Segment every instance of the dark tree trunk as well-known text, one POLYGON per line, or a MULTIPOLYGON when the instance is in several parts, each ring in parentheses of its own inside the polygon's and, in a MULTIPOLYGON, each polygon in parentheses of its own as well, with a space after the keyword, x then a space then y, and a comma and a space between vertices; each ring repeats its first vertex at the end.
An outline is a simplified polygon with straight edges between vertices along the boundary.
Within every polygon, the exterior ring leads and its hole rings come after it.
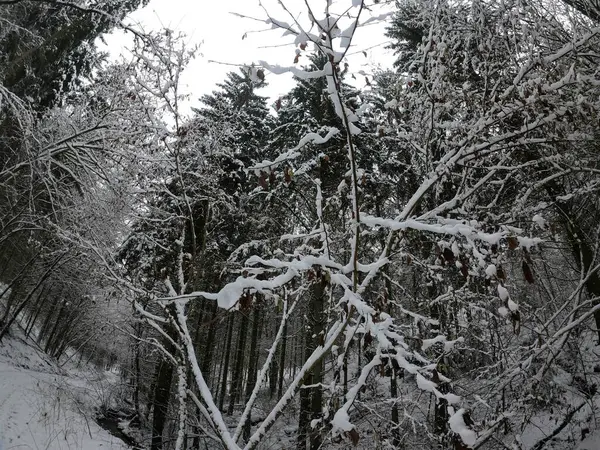
MULTIPOLYGON (((307 334, 308 344, 308 348, 307 357, 312 354, 317 347, 323 345, 325 337, 325 313, 324 315, 326 279, 324 274, 320 274, 321 278, 314 282, 311 289, 311 307, 309 313, 310 331, 310 335, 307 334)), ((312 386, 310 389, 311 414, 310 416, 311 420, 322 420, 322 408, 323 396, 322 392, 323 370, 323 359, 321 358, 312 366, 310 383, 312 386)), ((321 427, 319 425, 310 430, 310 450, 318 450, 322 443, 321 427)))
MULTIPOLYGON (((250 358, 248 366, 248 376, 245 393, 245 401, 248 402, 257 381, 257 373, 258 357, 257 346, 261 319, 260 308, 255 306, 253 317, 252 331, 251 335, 250 350, 249 352, 250 358)), ((251 424, 251 410, 243 426, 243 437, 246 442, 250 438, 251 424)))
POLYGON ((66 303, 67 303, 65 299, 61 300, 61 305, 53 326, 49 334, 46 339, 46 343, 44 349, 45 353, 49 353, 50 347, 56 333, 59 325, 63 320, 62 320, 64 316, 66 303))
POLYGON ((20 313, 27 305, 32 297, 48 278, 54 270, 58 267, 62 260, 65 255, 64 254, 57 257, 54 261, 39 278, 35 285, 17 307, 15 311, 12 313, 12 317, 5 323, 0 323, 0 341, 2 341, 3 337, 7 334, 10 327, 14 322, 17 318, 20 313))
POLYGON ((231 314, 228 320, 226 343, 225 351, 223 353, 224 361, 222 364, 222 368, 221 383, 219 399, 219 410, 223 411, 224 404, 224 400, 226 395, 229 370, 230 355, 232 338, 233 331, 234 325, 234 316, 235 315, 231 314))
POLYGON ((3 316, 0 320, 0 328, 2 328, 9 317, 11 308, 14 301, 17 296, 17 294, 20 290, 20 286, 26 282, 22 279, 25 272, 35 261, 39 255, 39 252, 25 264, 14 277, 10 283, 6 286, 0 294, 0 299, 2 299, 6 293, 10 290, 9 299, 8 297, 6 308, 3 316))
POLYGON ((163 450, 163 442, 162 437, 166 422, 169 403, 170 391, 173 375, 173 368, 170 362, 163 358, 158 365, 156 376, 156 384, 153 402, 152 435, 151 444, 151 450, 163 450))
MULTIPOLYGON (((393 427, 392 434, 393 438, 392 442, 394 447, 398 447, 400 446, 399 413, 398 406, 396 401, 398 396, 398 369, 395 368, 393 364, 390 364, 391 375, 390 380, 390 394, 392 402, 391 417, 393 427)), ((384 272, 386 275, 385 280, 387 303, 383 306, 393 318, 393 312, 391 306, 393 299, 393 294, 392 283, 384 268, 384 272)))
POLYGON ((213 356, 214 350, 214 343, 216 328, 215 321, 217 314, 218 309, 217 306, 217 301, 212 301, 212 307, 210 323, 205 343, 204 355, 201 368, 202 372, 206 376, 209 386, 213 386, 213 379, 209 376, 212 363, 213 356))
MULTIPOLYGON (((310 443, 310 450, 318 450, 322 444, 321 427, 317 426, 311 429, 309 425, 312 420, 322 420, 322 388, 321 384, 323 380, 323 359, 321 358, 313 365, 311 370, 304 377, 305 384, 312 386, 301 390, 299 421, 299 432, 297 444, 298 450, 305 449, 307 436, 310 443)), ((325 293, 327 282, 324 275, 319 268, 314 268, 315 274, 315 279, 309 291, 310 299, 307 314, 307 324, 304 335, 304 343, 305 351, 304 360, 310 357, 317 347, 323 344, 325 327, 325 316, 324 312, 325 300, 325 293)))
MULTIPOLYGON (((271 399, 277 392, 278 381, 279 365, 279 361, 281 353, 282 353, 281 342, 280 343, 269 368, 269 395, 271 399)), ((277 328, 278 330, 278 325, 275 325, 275 332, 274 336, 276 336, 277 328)))
POLYGON ((58 306, 60 302, 64 292, 64 288, 62 288, 57 295, 48 295, 47 303, 51 303, 48 306, 48 310, 45 315, 43 323, 39 333, 37 337, 37 341, 40 346, 44 339, 48 335, 52 322, 53 324, 52 320, 55 315, 55 311, 58 312, 58 306))
POLYGON ((400 444, 399 433, 398 425, 399 427, 399 414, 398 407, 396 401, 398 396, 397 381, 396 369, 391 368, 390 388, 390 395, 393 402, 392 405, 391 418, 393 425, 394 429, 392 430, 393 442, 393 446, 397 448, 400 444))
POLYGON ((280 357, 279 366, 278 383, 277 394, 278 398, 281 398, 283 393, 283 386, 285 371, 287 339, 288 321, 285 322, 283 330, 281 339, 280 350, 280 357))
POLYGON ((230 391, 229 404, 227 412, 230 416, 233 412, 235 403, 239 398, 240 396, 244 373, 244 354, 248 322, 247 316, 243 313, 241 313, 240 325, 238 333, 238 341, 236 351, 236 358, 230 386, 230 391))
POLYGON ((26 337, 29 338, 32 330, 36 323, 43 306, 45 298, 46 298, 51 288, 49 283, 45 283, 36 300, 25 330, 26 337))
MULTIPOLYGON (((171 387, 173 380, 174 369, 171 362, 164 356, 159 363, 157 369, 154 395, 152 405, 153 409, 152 428, 151 450, 163 450, 163 435, 167 418, 170 396, 171 387)), ((168 324, 165 330, 170 338, 176 343, 178 339, 176 330, 173 324, 168 324)), ((168 339, 163 339, 163 345, 167 352, 174 356, 174 350, 173 346, 168 339)), ((172 318, 177 316, 171 311, 172 318)))
MULTIPOLYGON (((563 221, 563 225, 567 233, 574 259, 578 267, 586 273, 599 262, 595 260, 594 250, 584 231, 568 207, 565 206, 560 208, 563 221)), ((593 297, 600 297, 600 278, 598 271, 594 271, 588 278, 585 284, 587 292, 593 297)), ((594 319, 598 336, 598 342, 600 345, 600 309, 594 313, 594 319)), ((599 304, 598 300, 593 303, 594 307, 599 304)))
MULTIPOLYGON (((134 344, 134 378, 133 382, 134 386, 133 393, 133 402, 136 413, 140 420, 142 418, 140 402, 141 369, 140 358, 141 360, 141 342, 137 340, 134 344)), ((135 336, 141 340, 142 336, 142 328, 140 324, 136 324, 135 329, 135 336)))
MULTIPOLYGON (((299 395, 299 411, 298 430, 296 450, 306 450, 306 443, 308 435, 311 409, 310 391, 306 388, 301 388, 299 395)), ((306 373, 304 381, 308 381, 310 375, 306 373)), ((303 381, 303 385, 308 383, 303 381)))

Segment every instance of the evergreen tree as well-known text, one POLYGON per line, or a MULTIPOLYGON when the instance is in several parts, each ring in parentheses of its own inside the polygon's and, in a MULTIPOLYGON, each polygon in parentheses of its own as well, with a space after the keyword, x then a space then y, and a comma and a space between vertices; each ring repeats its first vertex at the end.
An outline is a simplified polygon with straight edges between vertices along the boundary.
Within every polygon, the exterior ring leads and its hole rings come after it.
POLYGON ((0 16, 4 28, 0 35, 0 84, 33 106, 37 111, 42 112, 53 105, 96 68, 102 56, 95 47, 95 40, 116 26, 125 15, 146 4, 148 0, 102 0, 89 7, 83 2, 74 2, 72 6, 65 4, 56 4, 51 1, 37 1, 23 0, 0 6, 0 16))

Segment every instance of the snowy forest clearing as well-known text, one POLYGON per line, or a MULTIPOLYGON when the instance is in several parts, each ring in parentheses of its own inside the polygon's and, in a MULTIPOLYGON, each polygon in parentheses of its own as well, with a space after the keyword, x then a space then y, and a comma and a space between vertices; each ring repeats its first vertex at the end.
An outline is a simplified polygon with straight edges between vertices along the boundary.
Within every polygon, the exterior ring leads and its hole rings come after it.
POLYGON ((35 450, 41 449, 58 450, 130 449, 125 444, 100 427, 95 421, 98 398, 97 393, 100 378, 107 374, 64 369, 60 368, 41 351, 34 348, 34 342, 25 340, 20 332, 14 337, 9 337, 0 344, 0 450, 20 449, 35 450))

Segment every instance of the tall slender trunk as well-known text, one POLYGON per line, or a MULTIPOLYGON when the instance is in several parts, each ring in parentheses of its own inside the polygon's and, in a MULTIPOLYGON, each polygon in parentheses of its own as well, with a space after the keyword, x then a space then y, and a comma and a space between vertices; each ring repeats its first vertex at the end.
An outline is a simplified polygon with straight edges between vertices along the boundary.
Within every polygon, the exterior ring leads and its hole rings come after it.
MULTIPOLYGON (((206 303, 203 299, 194 303, 188 316, 193 321, 195 317, 195 325, 193 338, 194 348, 197 355, 201 354, 202 348, 202 323, 204 316, 202 307, 206 303)), ((200 444, 200 437, 197 433, 192 442, 192 448, 199 448, 200 444)), ((191 379, 193 378, 191 365, 188 365, 187 370, 187 378, 191 379)), ((190 386, 191 390, 197 393, 197 387, 195 383, 190 386)))
MULTIPOLYGON (((167 418, 170 396, 170 392, 173 379, 174 368, 171 362, 164 356, 160 361, 157 368, 155 389, 153 401, 152 435, 151 444, 151 450, 163 450, 163 435, 167 418)), ((173 324, 170 323, 164 328, 168 335, 176 343, 178 339, 176 330, 173 324)), ((173 346, 168 339, 163 339, 163 345, 167 352, 174 356, 174 350, 173 346)), ((172 317, 177 317, 171 306, 170 312, 172 317)))
POLYGON ((30 259, 19 271, 8 285, 4 288, 0 294, 0 299, 2 299, 6 293, 10 290, 9 299, 8 297, 6 308, 3 316, 0 320, 0 326, 1 328, 8 319, 12 305, 16 296, 12 296, 16 293, 20 284, 24 284, 22 277, 27 269, 34 263, 39 255, 39 251, 35 256, 30 259), (19 280, 21 282, 19 285, 19 280))
POLYGON ((217 302, 213 301, 212 304, 212 309, 210 317, 210 323, 205 342, 205 347, 201 370, 203 374, 207 377, 207 382, 210 386, 214 386, 213 380, 210 376, 210 372, 214 351, 214 342, 216 330, 215 319, 217 315, 218 310, 217 306, 217 302))
POLYGON ((284 327, 282 334, 280 346, 280 358, 279 365, 278 384, 277 393, 278 399, 282 397, 283 390, 283 386, 285 371, 286 354, 287 340, 288 321, 285 322, 284 327))
POLYGON ((141 367, 140 361, 141 357, 141 349, 142 327, 140 323, 136 324, 134 329, 135 335, 139 340, 134 341, 134 373, 133 382, 134 386, 133 393, 133 402, 136 413, 139 420, 143 419, 142 418, 140 402, 141 367))
MULTIPOLYGON (((325 306, 325 292, 327 283, 325 279, 325 275, 323 272, 320 279, 313 283, 311 293, 310 328, 311 328, 310 345, 308 349, 308 355, 312 354, 318 346, 323 345, 325 338, 325 316, 324 312, 325 306)), ((311 421, 322 420, 322 415, 323 391, 322 387, 324 363, 323 357, 313 365, 311 372, 311 386, 310 390, 311 404, 311 421)), ((318 425, 310 430, 310 450, 318 450, 322 444, 321 426, 318 425)))
POLYGON ((73 335, 73 324, 77 319, 79 315, 78 310, 82 305, 82 300, 75 306, 71 300, 68 308, 65 308, 64 315, 64 319, 60 319, 60 325, 52 337, 52 341, 47 343, 48 347, 47 353, 58 360, 68 344, 69 341, 73 335))
MULTIPOLYGON (((301 388, 299 395, 299 410, 298 429, 296 446, 296 450, 306 450, 306 442, 308 434, 310 418, 310 411, 311 405, 310 396, 310 392, 308 388, 301 388)), ((309 384, 310 375, 307 373, 302 383, 304 386, 309 384)))
POLYGON ((0 325, 4 327, 0 331, 0 342, 7 333, 9 329, 25 306, 28 304, 31 298, 44 283, 54 270, 59 264, 65 255, 63 254, 58 256, 51 265, 42 275, 38 280, 35 286, 30 290, 25 299, 21 302, 13 313, 12 318, 5 323, 0 325))
POLYGON ((49 353, 50 347, 59 326, 62 322, 62 318, 64 317, 65 307, 67 302, 63 299, 61 302, 60 308, 57 316, 55 320, 52 328, 46 339, 46 343, 44 349, 45 353, 49 353))
MULTIPOLYGON (((269 395, 271 399, 277 392, 280 357, 282 352, 281 341, 280 343, 277 352, 274 356, 271 364, 269 368, 269 395)), ((277 330, 277 324, 275 324, 275 330, 277 330)))
POLYGON ((152 427, 151 450, 163 450, 163 442, 162 438, 166 422, 169 403, 170 391, 173 375, 173 368, 170 362, 164 358, 159 362, 156 374, 156 383, 154 396, 152 404, 153 410, 152 427))
MULTIPOLYGON (((322 403, 323 359, 319 359, 306 375, 304 381, 311 387, 303 388, 300 397, 299 430, 297 445, 297 450, 304 450, 306 445, 306 438, 309 437, 310 450, 318 450, 322 444, 321 426, 309 427, 310 421, 318 421, 322 419, 322 403)), ((325 303, 325 294, 327 283, 325 276, 320 269, 315 267, 315 279, 309 291, 309 301, 304 339, 305 359, 314 352, 316 348, 324 343, 325 321, 324 307, 325 303)))
POLYGON ((234 369, 231 380, 230 387, 230 391, 229 404, 227 412, 230 416, 233 412, 235 403, 239 397, 243 380, 243 372, 244 354, 247 330, 248 319, 245 313, 241 313, 240 324, 238 335, 238 341, 236 351, 236 357, 234 369))
POLYGON ((211 379, 213 380, 214 390, 213 388, 214 393, 213 397, 218 400, 219 396, 219 391, 221 384, 221 373, 223 357, 223 354, 225 346, 225 342, 221 339, 216 339, 215 344, 215 352, 213 353, 217 356, 213 356, 214 362, 211 369, 211 379))
POLYGON ((49 295, 47 301, 49 303, 48 307, 48 311, 45 315, 45 317, 39 332, 37 336, 37 341, 40 346, 44 339, 48 334, 53 321, 55 314, 55 310, 58 314, 58 306, 61 301, 63 294, 65 290, 63 286, 56 295, 49 295))
POLYGON ((33 329, 41 311, 46 297, 51 289, 50 283, 45 283, 36 300, 34 304, 33 310, 31 312, 30 317, 27 323, 25 331, 26 336, 28 339, 33 329))
MULTIPOLYGON (((392 363, 390 369, 391 370, 390 385, 390 394, 392 402, 391 419, 394 427, 392 431, 393 441, 393 446, 397 448, 400 446, 399 413, 397 401, 398 393, 398 383, 397 379, 399 370, 392 363)), ((387 277, 387 270, 384 269, 387 304, 385 308, 389 314, 393 317, 393 313, 391 305, 393 300, 393 290, 389 275, 387 277)))
POLYGON ((224 401, 227 389, 227 384, 228 378, 230 357, 232 337, 234 325, 234 316, 235 315, 231 314, 228 320, 226 343, 224 354, 224 360, 222 369, 221 384, 219 396, 219 410, 223 411, 224 401))
MULTIPOLYGON (((593 248, 582 227, 578 222, 571 210, 567 205, 563 205, 559 207, 560 209, 563 226, 566 230, 572 253, 577 266, 586 273, 591 270, 594 265, 598 264, 593 248)), ((598 271, 594 271, 588 278, 585 284, 587 292, 593 297, 600 297, 600 278, 598 271)), ((598 342, 600 345, 600 309, 594 313, 594 319, 598 336, 598 342)), ((600 301, 595 301, 594 306, 598 305, 600 301)))
POLYGON ((8 269, 14 267, 12 263, 13 258, 16 250, 16 247, 12 244, 10 253, 8 255, 4 254, 8 257, 4 258, 3 259, 3 263, 4 262, 2 270, 0 272, 0 280, 4 280, 4 276, 8 269))
MULTIPOLYGON (((257 350, 260 325, 261 311, 259 307, 255 306, 253 315, 253 319, 249 354, 250 358, 248 366, 248 379, 246 384, 245 397, 245 402, 248 402, 257 381, 257 376, 258 354, 257 350)), ((246 441, 250 438, 251 424, 251 409, 250 412, 243 427, 243 437, 246 441)))
POLYGON ((393 440, 393 444, 394 448, 399 447, 400 443, 398 425, 399 427, 399 413, 397 403, 396 401, 398 396, 397 381, 396 369, 393 367, 391 368, 390 387, 390 395, 393 402, 392 404, 391 419, 394 427, 392 431, 393 440))

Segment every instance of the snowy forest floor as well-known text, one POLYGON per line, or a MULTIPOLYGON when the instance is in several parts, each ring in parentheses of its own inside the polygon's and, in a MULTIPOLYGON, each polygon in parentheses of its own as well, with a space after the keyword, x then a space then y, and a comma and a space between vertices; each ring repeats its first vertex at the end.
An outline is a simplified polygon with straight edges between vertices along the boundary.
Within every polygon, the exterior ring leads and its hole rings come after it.
MULTIPOLYGON (((26 338, 19 326, 14 326, 9 334, 0 345, 0 450, 25 449, 61 450, 66 449, 90 450, 97 449, 130 449, 128 445, 95 422, 101 404, 111 406, 112 387, 119 382, 117 373, 98 369, 91 365, 79 368, 76 363, 77 355, 60 366, 42 351, 33 340, 26 338)), ((261 448, 279 449, 294 447, 294 437, 297 431, 296 411, 290 411, 279 419, 274 431, 261 448)), ((600 450, 600 431, 593 432, 578 444, 568 437, 576 432, 567 428, 546 445, 544 449, 600 450)), ((524 448, 532 448, 532 443, 550 434, 556 425, 548 414, 540 411, 521 435, 524 448)), ((584 423, 588 417, 597 415, 599 402, 597 397, 581 413, 575 422, 584 423)), ((599 348, 591 340, 581 350, 587 354, 590 364, 598 360, 599 348)), ((368 433, 363 435, 357 448, 380 448, 368 433)), ((224 417, 232 427, 239 417, 239 410, 231 417, 224 417)), ((256 420, 267 413, 258 406, 253 415, 256 420)), ((346 443, 336 445, 329 443, 328 448, 348 448, 346 443)), ((570 384, 557 374, 554 382, 570 384)), ((576 399, 567 397, 565 403, 577 403, 576 399)), ((574 424, 574 429, 579 429, 579 425, 574 424)))
POLYGON ((26 338, 16 326, 0 345, 0 450, 24 449, 47 450, 76 449, 80 450, 105 449, 125 449, 129 448, 119 439, 100 427, 94 420, 96 409, 101 402, 103 389, 112 382, 113 374, 92 369, 88 367, 84 370, 77 369, 75 365, 60 367, 41 351, 36 348, 36 344, 26 338))
MULTIPOLYGON (((126 449, 130 448, 95 422, 96 411, 111 385, 117 381, 114 373, 95 369, 90 366, 81 369, 70 363, 60 367, 37 347, 34 341, 26 339, 21 330, 15 327, 11 333, 0 345, 0 450, 22 449, 49 450, 78 449, 82 450, 103 449, 126 449)), ((577 446, 577 450, 600 450, 600 431, 590 435, 577 446)), ((271 443, 274 449, 289 439, 291 423, 286 428, 282 422, 271 443)), ((555 442, 553 448, 559 448, 561 443, 555 442)), ((368 444, 368 438, 360 444, 368 444)))

